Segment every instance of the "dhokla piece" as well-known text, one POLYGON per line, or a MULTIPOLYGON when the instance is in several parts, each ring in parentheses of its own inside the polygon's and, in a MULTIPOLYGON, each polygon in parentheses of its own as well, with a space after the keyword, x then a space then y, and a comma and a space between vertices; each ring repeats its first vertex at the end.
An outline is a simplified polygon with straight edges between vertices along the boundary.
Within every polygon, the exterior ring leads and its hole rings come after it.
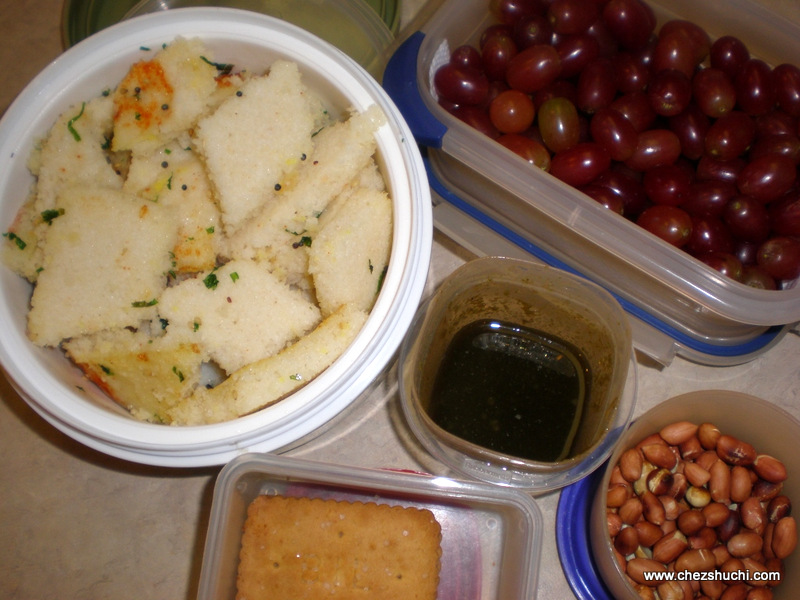
POLYGON ((169 414, 171 421, 176 424, 191 425, 220 422, 246 415, 272 404, 304 385, 331 365, 346 349, 354 339, 366 321, 368 313, 346 305, 324 320, 313 330, 277 354, 253 363, 233 373, 218 385, 212 388, 198 387, 192 396, 180 402, 169 414))
POLYGON ((108 143, 112 128, 113 103, 109 96, 100 96, 89 101, 73 105, 60 115, 41 144, 29 159, 29 169, 37 176, 36 189, 37 198, 35 208, 37 213, 57 209, 57 198, 64 190, 81 185, 119 189, 123 186, 123 178, 115 168, 108 152, 108 143))
POLYGON ((307 255, 297 250, 314 243, 313 234, 318 228, 317 220, 331 201, 345 189, 372 162, 376 147, 375 131, 385 122, 385 116, 379 107, 373 105, 362 113, 354 114, 345 121, 338 122, 322 130, 315 138, 314 152, 302 163, 295 177, 283 184, 279 193, 247 222, 231 241, 230 253, 235 256, 252 257, 269 263, 272 271, 292 285, 302 285, 303 276, 307 273, 307 255))
POLYGON ((172 43, 157 51, 150 60, 142 60, 134 64, 112 94, 114 105, 114 125, 112 149, 116 151, 130 150, 135 154, 146 154, 154 151, 194 125, 198 118, 209 111, 218 85, 216 78, 218 70, 205 54, 209 51, 199 39, 189 39, 178 37, 172 43))
POLYGON ((279 59, 271 67, 268 74, 251 78, 242 85, 235 95, 229 97, 209 116, 199 121, 195 134, 195 142, 204 159, 222 211, 224 225, 230 232, 236 229, 254 212, 270 200, 277 192, 276 187, 311 153, 314 143, 312 138, 325 116, 321 101, 303 85, 297 64, 279 59))
POLYGON ((441 556, 441 527, 430 510, 411 507, 304 497, 265 496, 257 496, 249 505, 243 531, 237 582, 237 600, 298 600, 327 598, 385 600, 436 600, 441 556))
POLYGON ((58 204, 64 211, 47 227, 42 269, 33 292, 28 320, 28 335, 34 343, 44 346, 56 346, 64 339, 97 332, 106 329, 129 327, 137 328, 141 322, 155 319, 158 300, 167 283, 167 274, 172 265, 171 251, 175 244, 177 227, 174 215, 167 207, 115 190, 104 189, 72 188, 59 197, 58 204))
POLYGON ((164 336, 153 337, 148 329, 133 330, 125 329, 114 329, 75 338, 64 343, 65 352, 84 372, 89 380, 96 384, 111 398, 140 420, 159 423, 168 423, 167 411, 182 398, 187 396, 202 382, 204 354, 196 344, 176 342, 171 338, 164 336))
POLYGON ((246 260, 235 260, 195 278, 187 279, 165 290, 160 299, 158 308, 159 316, 168 322, 167 334, 202 345, 217 364, 229 374, 244 366, 275 354, 288 344, 314 328, 321 320, 319 308, 299 291, 288 287, 257 263, 246 260))
POLYGON ((178 238, 174 253, 176 273, 192 273, 214 269, 219 251, 219 241, 222 235, 220 216, 202 161, 190 147, 190 139, 182 137, 160 148, 152 154, 136 156, 132 159, 123 190, 175 209, 179 222, 178 238))
POLYGON ((308 269, 313 278, 317 300, 324 316, 329 314, 343 304, 352 304, 367 312, 372 308, 382 284, 388 264, 392 238, 392 201, 385 192, 361 186, 338 201, 320 217, 320 229, 308 250, 309 258, 308 269))

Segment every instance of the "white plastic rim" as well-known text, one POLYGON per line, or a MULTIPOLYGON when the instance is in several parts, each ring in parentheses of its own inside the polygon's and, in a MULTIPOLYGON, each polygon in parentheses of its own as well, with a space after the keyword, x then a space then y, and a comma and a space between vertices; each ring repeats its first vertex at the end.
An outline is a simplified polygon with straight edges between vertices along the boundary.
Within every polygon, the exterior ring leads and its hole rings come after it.
POLYGON ((248 416, 211 426, 171 427, 136 421, 85 380, 58 350, 37 348, 25 336, 25 322, 31 286, 4 266, 0 271, 0 360, 13 386, 40 415, 67 435, 102 452, 132 461, 163 466, 217 466, 246 451, 275 451, 305 436, 329 421, 356 399, 389 363, 408 329, 423 293, 429 265, 432 241, 431 199, 422 159, 402 115, 376 81, 363 68, 330 44, 288 23, 253 12, 221 8, 187 8, 141 16, 110 27, 72 47, 43 70, 16 99, 0 122, 0 229, 6 232, 33 181, 25 164, 36 139, 44 135, 59 114, 71 104, 99 95, 119 82, 132 64, 179 36, 201 38, 214 52, 214 60, 261 72, 278 57, 298 62, 305 82, 322 92, 335 108, 362 110, 375 103, 387 114, 387 122, 377 133, 379 162, 394 202, 393 244, 390 263, 381 292, 363 329, 342 356, 316 379, 279 403, 248 416))

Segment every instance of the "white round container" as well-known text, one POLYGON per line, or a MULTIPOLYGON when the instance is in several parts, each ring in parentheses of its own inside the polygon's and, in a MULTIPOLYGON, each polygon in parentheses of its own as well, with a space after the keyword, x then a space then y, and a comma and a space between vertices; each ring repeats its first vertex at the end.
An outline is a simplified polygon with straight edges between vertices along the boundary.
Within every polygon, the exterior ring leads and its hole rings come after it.
POLYGON ((374 78, 350 58, 326 42, 286 22, 253 12, 221 8, 188 8, 147 15, 117 24, 77 44, 44 69, 15 100, 0 122, 0 230, 7 232, 33 181, 25 163, 35 143, 70 104, 92 98, 118 83, 133 63, 143 57, 142 48, 155 48, 180 36, 201 38, 215 53, 215 60, 259 72, 281 57, 299 64, 306 85, 320 91, 334 108, 363 110, 376 103, 387 114, 387 123, 377 132, 378 161, 394 203, 393 243, 389 267, 379 297, 362 331, 339 359, 309 384, 276 404, 251 415, 228 422, 207 426, 171 427, 137 421, 84 378, 59 350, 36 347, 26 336, 26 316, 32 286, 4 266, 0 267, 0 360, 14 389, 44 418, 66 434, 95 449, 117 457, 141 463, 176 467, 219 465, 246 451, 276 451, 314 432, 351 404, 383 370, 395 353, 415 313, 425 285, 432 243, 432 223, 430 194, 422 160, 402 116, 374 78))

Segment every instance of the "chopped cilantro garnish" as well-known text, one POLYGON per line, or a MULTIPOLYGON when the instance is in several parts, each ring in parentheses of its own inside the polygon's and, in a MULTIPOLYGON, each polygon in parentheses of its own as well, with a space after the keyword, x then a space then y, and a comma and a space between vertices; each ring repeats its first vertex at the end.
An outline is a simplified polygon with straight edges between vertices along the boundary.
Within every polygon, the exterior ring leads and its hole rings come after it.
POLYGON ((297 248, 302 247, 302 246, 311 247, 312 243, 312 238, 309 236, 302 236, 300 240, 299 241, 292 244, 293 248, 297 248))
POLYGON ((41 213, 42 221, 50 225, 54 219, 64 214, 64 209, 48 209, 41 213))
POLYGON ((209 234, 213 234, 215 231, 215 227, 213 226, 209 226, 211 227, 206 228, 206 232, 209 234))
POLYGON ((4 238, 5 236, 9 241, 13 241, 20 250, 24 250, 27 245, 25 241, 16 234, 12 232, 8 232, 2 234, 4 238))
POLYGON ((380 275, 377 288, 376 293, 380 292, 386 276, 388 268, 388 266, 385 266, 382 271, 380 275))
POLYGON ((302 381, 302 379, 303 379, 301 374, 293 374, 288 377, 292 380, 297 381, 302 381))
POLYGON ((212 272, 207 276, 205 277, 204 282, 205 286, 209 289, 215 289, 219 282, 216 274, 212 272))
POLYGON ((81 106, 80 112, 75 116, 70 119, 67 123, 67 127, 69 131, 77 142, 81 142, 81 136, 74 127, 74 123, 81 118, 84 113, 85 107, 86 102, 83 102, 81 106))
POLYGON ((177 376, 180 382, 184 382, 184 376, 182 372, 175 366, 172 367, 172 372, 177 376))
POLYGON ((235 283, 239 278, 239 276, 237 272, 232 272, 230 275, 231 280, 235 283))
POLYGON ((113 374, 112 370, 108 367, 104 365, 99 365, 100 369, 104 372, 103 373, 110 376, 113 375, 113 374))
POLYGON ((233 68, 233 64, 227 63, 216 63, 211 61, 204 56, 199 56, 203 61, 215 67, 216 69, 224 74, 227 74, 231 72, 233 68))
POLYGON ((158 300, 154 298, 150 300, 138 301, 134 301, 131 305, 138 308, 143 307, 150 307, 156 305, 158 302, 158 300))

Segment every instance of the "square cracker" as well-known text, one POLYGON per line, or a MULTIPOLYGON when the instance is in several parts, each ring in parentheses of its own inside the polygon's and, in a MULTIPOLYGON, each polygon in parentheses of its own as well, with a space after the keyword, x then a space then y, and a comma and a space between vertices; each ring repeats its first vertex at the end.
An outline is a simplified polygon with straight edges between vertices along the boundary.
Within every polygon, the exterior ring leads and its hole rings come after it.
POLYGON ((243 534, 237 585, 237 600, 256 600, 263 597, 272 600, 296 600, 316 598, 368 598, 372 600, 435 600, 437 592, 441 551, 441 528, 431 511, 424 509, 303 497, 259 496, 250 504, 243 534))

